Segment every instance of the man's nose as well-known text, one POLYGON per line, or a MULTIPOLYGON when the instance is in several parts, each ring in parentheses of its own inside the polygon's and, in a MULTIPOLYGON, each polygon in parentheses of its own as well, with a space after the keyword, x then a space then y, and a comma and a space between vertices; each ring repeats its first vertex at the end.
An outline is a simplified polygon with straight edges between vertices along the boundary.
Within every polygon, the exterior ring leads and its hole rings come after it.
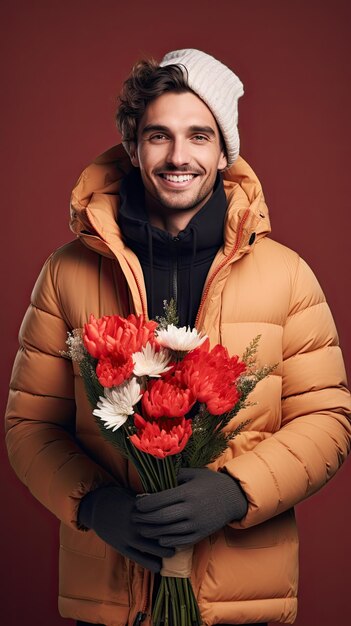
POLYGON ((188 142, 184 139, 179 138, 175 138, 171 143, 170 141, 168 156, 168 162, 174 166, 178 167, 186 165, 190 162, 190 158, 189 147, 188 142))

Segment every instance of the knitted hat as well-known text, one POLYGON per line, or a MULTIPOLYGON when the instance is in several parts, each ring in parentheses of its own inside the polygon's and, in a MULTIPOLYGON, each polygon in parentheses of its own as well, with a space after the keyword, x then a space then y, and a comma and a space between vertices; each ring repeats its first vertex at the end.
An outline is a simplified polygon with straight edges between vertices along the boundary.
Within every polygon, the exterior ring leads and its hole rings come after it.
POLYGON ((183 66, 189 88, 193 91, 202 99, 212 112, 221 130, 225 142, 228 162, 228 167, 235 161, 239 153, 239 147, 240 143, 237 125, 238 121, 238 98, 242 96, 244 92, 243 85, 238 77, 226 66, 207 53, 194 49, 183 49, 167 53, 161 61, 159 66, 165 66, 173 64, 183 66))

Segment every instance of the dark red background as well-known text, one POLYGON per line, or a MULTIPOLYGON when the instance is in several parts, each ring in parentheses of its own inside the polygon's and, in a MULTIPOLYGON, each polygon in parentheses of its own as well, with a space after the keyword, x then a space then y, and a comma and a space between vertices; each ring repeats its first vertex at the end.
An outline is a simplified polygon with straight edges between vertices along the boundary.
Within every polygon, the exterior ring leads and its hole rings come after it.
MULTIPOLYGON (((274 237, 299 252, 315 269, 333 310, 349 368, 351 361, 349 232, 351 227, 349 191, 350 137, 350 5, 348 1, 229 0, 122 2, 110 0, 5 1, 0 6, 2 79, 1 120, 3 143, 1 154, 1 251, 2 293, 1 392, 5 404, 10 370, 17 344, 16 334, 38 272, 48 253, 72 237, 67 227, 70 190, 83 167, 98 154, 118 140, 113 120, 116 95, 133 62, 145 54, 159 58, 168 50, 184 47, 197 47, 211 53, 233 68, 244 82, 246 94, 240 101, 241 152, 257 172, 263 184, 272 219, 274 237)), ((56 609, 57 583, 58 521, 31 497, 12 472, 1 443, 1 547, 0 622, 5 626, 69 626, 74 622, 61 619, 56 609)), ((349 622, 349 582, 351 506, 349 494, 350 464, 346 464, 335 479, 320 493, 298 507, 301 542, 301 575, 298 626, 346 626, 349 622)))

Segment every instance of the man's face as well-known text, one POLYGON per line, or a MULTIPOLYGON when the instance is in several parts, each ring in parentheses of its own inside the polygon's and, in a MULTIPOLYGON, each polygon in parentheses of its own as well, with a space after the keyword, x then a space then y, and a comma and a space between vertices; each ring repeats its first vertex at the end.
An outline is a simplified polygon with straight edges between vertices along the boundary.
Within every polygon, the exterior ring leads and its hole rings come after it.
POLYGON ((222 149, 217 123, 211 112, 201 99, 189 92, 177 94, 169 91, 149 103, 139 124, 137 145, 131 151, 131 159, 134 166, 139 167, 145 188, 148 205, 161 206, 175 211, 182 210, 199 210, 211 196, 218 169, 226 168, 227 162, 222 149))

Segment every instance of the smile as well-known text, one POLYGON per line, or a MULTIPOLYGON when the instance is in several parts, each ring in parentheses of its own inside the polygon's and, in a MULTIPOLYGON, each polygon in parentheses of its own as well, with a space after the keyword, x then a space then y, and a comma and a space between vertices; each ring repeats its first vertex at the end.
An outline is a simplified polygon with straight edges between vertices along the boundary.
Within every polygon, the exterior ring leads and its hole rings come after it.
POLYGON ((184 174, 180 175, 168 174, 162 174, 161 176, 165 179, 170 181, 171 182, 183 182, 188 181, 194 178, 195 174, 184 174))
POLYGON ((195 174, 174 174, 162 173, 164 174, 160 174, 160 176, 163 180, 169 182, 167 183, 180 184, 188 183, 193 180, 196 176, 195 174))

